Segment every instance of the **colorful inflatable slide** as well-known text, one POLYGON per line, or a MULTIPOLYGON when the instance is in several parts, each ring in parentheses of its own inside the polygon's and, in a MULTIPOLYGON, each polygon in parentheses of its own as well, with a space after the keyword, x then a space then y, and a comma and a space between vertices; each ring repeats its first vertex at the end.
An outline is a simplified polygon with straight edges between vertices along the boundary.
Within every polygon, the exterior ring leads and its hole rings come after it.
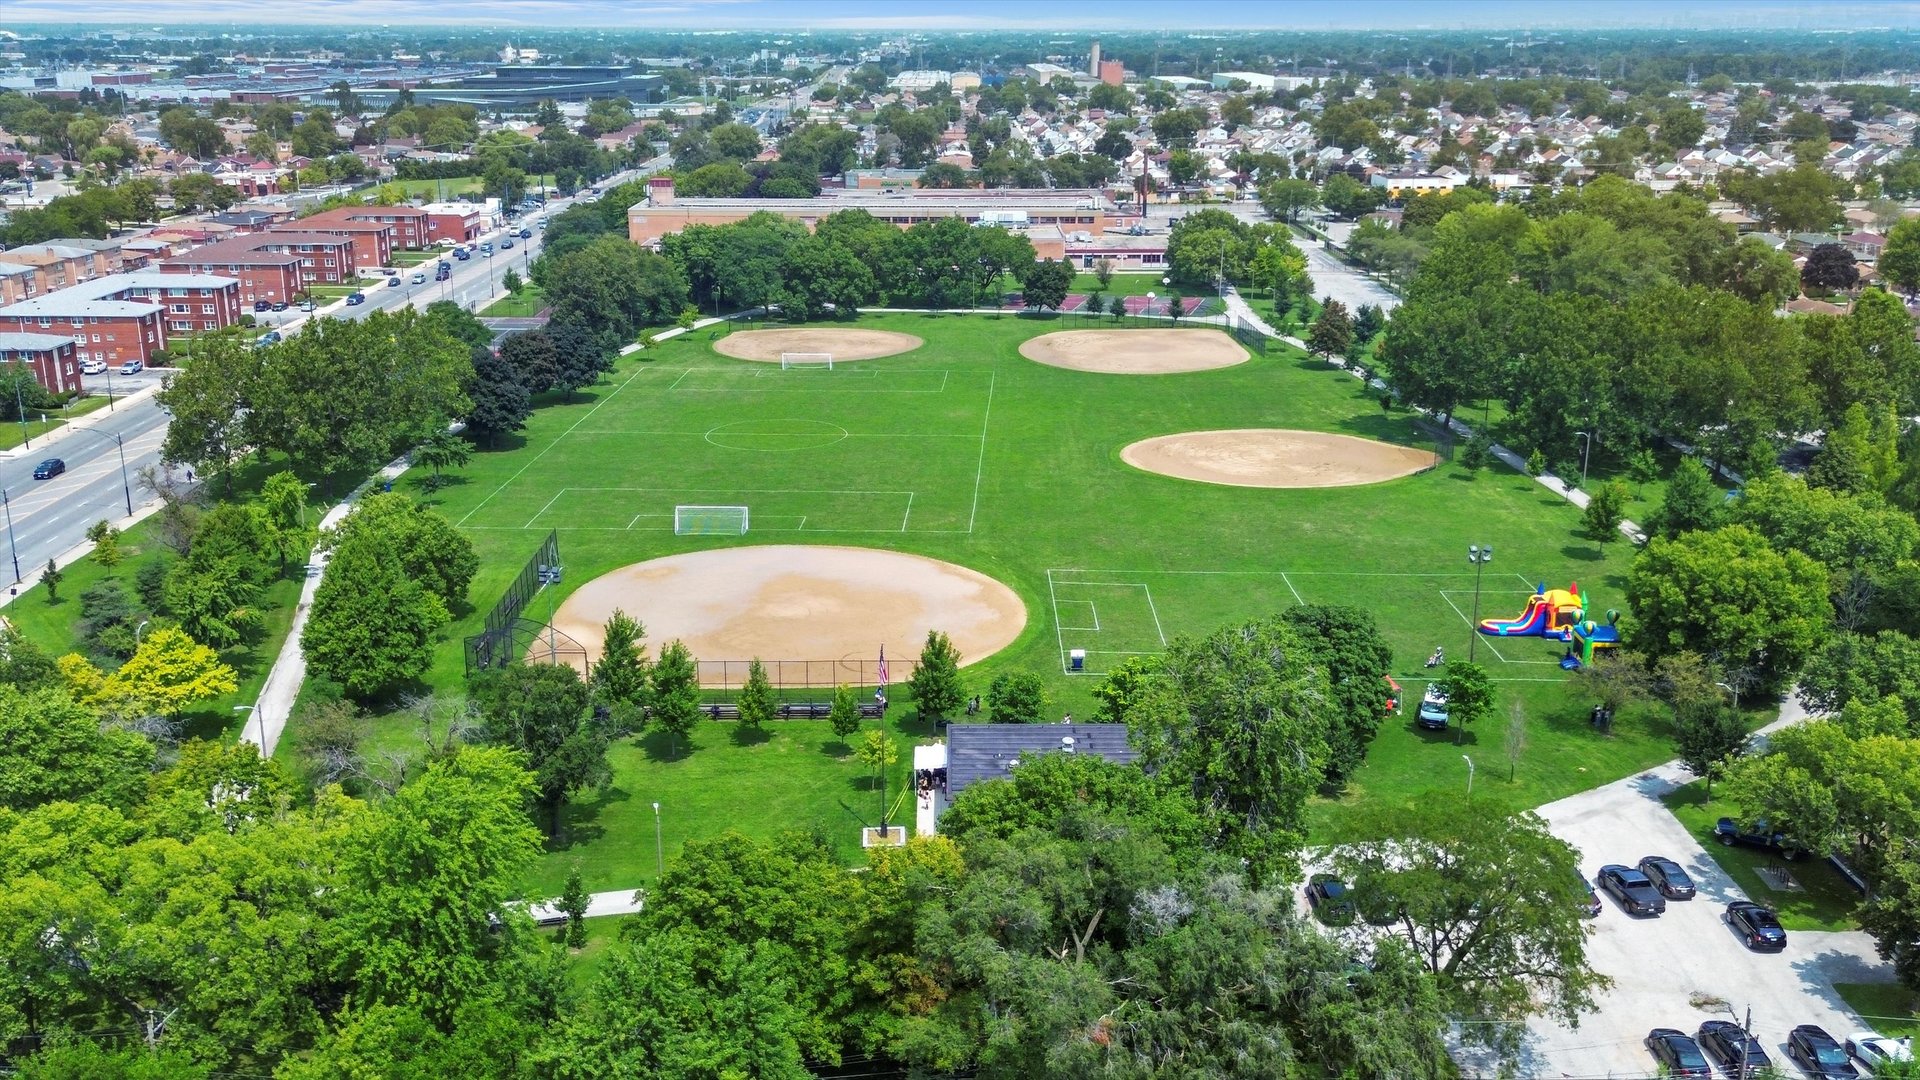
POLYGON ((1541 636, 1567 642, 1573 645, 1562 665, 1572 667, 1591 663, 1594 649, 1618 646, 1620 640, 1617 627, 1618 611, 1609 611, 1604 626, 1587 617, 1588 602, 1575 581, 1566 589, 1548 589, 1541 583, 1518 618, 1506 620, 1492 619, 1482 620, 1478 627, 1479 633, 1497 637, 1541 636))

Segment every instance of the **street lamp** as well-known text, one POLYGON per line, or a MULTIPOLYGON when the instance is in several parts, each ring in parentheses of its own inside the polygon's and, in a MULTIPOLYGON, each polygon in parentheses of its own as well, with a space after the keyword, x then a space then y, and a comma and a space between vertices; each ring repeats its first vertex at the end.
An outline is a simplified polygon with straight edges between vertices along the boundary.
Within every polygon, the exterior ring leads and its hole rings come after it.
POLYGON ((1469 561, 1476 567, 1476 575, 1472 617, 1470 631, 1469 662, 1475 660, 1479 623, 1478 614, 1480 598, 1481 580, 1485 564, 1491 561, 1494 549, 1489 545, 1469 545, 1469 561))
POLYGON ((135 637, 136 649, 137 650, 144 630, 149 624, 150 620, 142 619, 136 627, 135 637))
POLYGON ((5 489, 0 489, 0 505, 4 505, 9 541, 12 554, 13 565, 16 577, 14 585, 19 586, 23 579, 20 569, 16 540, 14 534, 10 508, 10 499, 5 489))
POLYGON ((1463 754, 1462 756, 1467 765, 1469 774, 1466 792, 1467 798, 1470 800, 1475 772, 1474 763, 1469 755, 1463 754))
POLYGON ((266 757, 269 752, 266 741, 266 731, 264 723, 264 714, 257 705, 241 705, 232 707, 232 711, 252 713, 259 723, 259 738, 258 742, 261 757, 266 757))
POLYGON ((661 804, 657 801, 653 801, 652 808, 654 813, 656 826, 656 844, 657 870, 658 876, 664 876, 664 859, 661 826, 661 804))
POLYGON ((1585 488, 1587 478, 1588 456, 1592 440, 1590 433, 1579 431, 1574 433, 1583 439, 1583 446, 1581 462, 1581 489, 1585 488))
POLYGON ((121 434, 114 432, 104 432, 88 428, 74 428, 75 431, 100 437, 113 439, 117 445, 123 484, 123 491, 127 513, 130 518, 133 513, 130 483, 127 472, 124 448, 124 439, 121 434))

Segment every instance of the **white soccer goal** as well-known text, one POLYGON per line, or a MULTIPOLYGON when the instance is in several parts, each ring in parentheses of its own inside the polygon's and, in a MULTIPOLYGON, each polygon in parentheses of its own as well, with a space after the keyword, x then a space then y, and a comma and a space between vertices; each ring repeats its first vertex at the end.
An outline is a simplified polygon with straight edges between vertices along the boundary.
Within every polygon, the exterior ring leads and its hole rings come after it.
POLYGON ((674 528, 676 535, 737 535, 747 533, 749 525, 749 512, 747 506, 722 506, 680 505, 675 507, 674 528))
POLYGON ((823 367, 828 370, 833 370, 833 353, 783 352, 781 356, 781 365, 783 370, 799 367, 823 367))

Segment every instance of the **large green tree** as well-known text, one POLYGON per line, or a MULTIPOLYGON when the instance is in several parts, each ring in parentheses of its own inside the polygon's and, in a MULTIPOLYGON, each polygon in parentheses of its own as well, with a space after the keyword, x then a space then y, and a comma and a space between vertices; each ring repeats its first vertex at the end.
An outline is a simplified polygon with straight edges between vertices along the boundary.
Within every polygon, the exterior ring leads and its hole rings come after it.
POLYGON ((399 492, 385 492, 365 496, 329 535, 329 544, 337 549, 361 536, 374 535, 383 539, 390 547, 402 571, 441 602, 450 611, 464 608, 469 586, 480 565, 471 540, 456 529, 445 516, 399 492))
POLYGON ((518 750, 534 774, 535 800, 549 836, 560 835, 562 810, 569 795, 606 786, 611 780, 606 735, 590 721, 589 690, 574 668, 563 664, 511 663, 480 674, 471 684, 469 697, 491 741, 518 750))
POLYGON ((424 674, 431 661, 433 638, 449 619, 445 603, 402 568, 400 551, 383 532, 367 529, 338 544, 315 596, 301 645, 312 671, 343 686, 356 697, 371 698, 399 688, 424 674))

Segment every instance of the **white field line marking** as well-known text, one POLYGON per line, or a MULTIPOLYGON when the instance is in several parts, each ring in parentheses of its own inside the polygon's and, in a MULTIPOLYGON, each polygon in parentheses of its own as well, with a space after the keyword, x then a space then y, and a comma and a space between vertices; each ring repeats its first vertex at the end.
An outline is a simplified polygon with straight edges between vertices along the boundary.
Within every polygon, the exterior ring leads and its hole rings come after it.
POLYGON ((654 369, 641 365, 635 368, 632 374, 605 397, 598 401, 572 425, 563 432, 488 495, 462 518, 458 524, 462 525, 510 484, 515 481, 555 447, 561 444, 574 430, 582 425, 640 375, 654 369))
POLYGON ((984 470, 984 459, 987 448, 988 427, 990 420, 991 406, 998 375, 991 373, 986 407, 983 411, 983 420, 980 438, 980 451, 976 469, 976 477, 971 510, 969 518, 968 533, 972 532, 976 521, 980 488, 984 470))
POLYGON ((914 496, 914 492, 909 492, 907 503, 899 532, 903 533, 907 532, 914 496))
POLYGON ((1282 579, 1294 596, 1297 602, 1303 606, 1307 605, 1304 599, 1294 586, 1285 572, 1281 572, 1282 579))
POLYGON ((529 518, 526 527, 531 528, 540 517, 545 514, 548 509, 564 495, 567 490, 566 488, 560 488, 554 495, 536 514, 529 518))
MULTIPOLYGON (((1446 590, 1438 590, 1445 602, 1455 611, 1467 626, 1471 634, 1479 634, 1477 629, 1468 615, 1459 608, 1447 594, 1446 590)), ((1509 661, 1503 656, 1489 640, 1489 650, 1504 663, 1509 661)))
POLYGON ((1050 603, 1050 612, 1056 625, 1057 657, 1060 663, 1063 675, 1069 673, 1063 637, 1063 630, 1059 616, 1058 601, 1054 586, 1053 570, 1049 569, 1047 573, 1050 603))

